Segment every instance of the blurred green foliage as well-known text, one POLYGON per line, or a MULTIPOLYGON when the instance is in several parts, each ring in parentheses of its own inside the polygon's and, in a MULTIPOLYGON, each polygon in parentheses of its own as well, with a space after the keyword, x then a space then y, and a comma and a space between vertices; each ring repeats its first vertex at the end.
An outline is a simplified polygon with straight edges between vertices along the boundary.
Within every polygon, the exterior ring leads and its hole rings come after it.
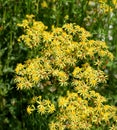
POLYGON ((99 10, 98 6, 93 1, 90 5, 88 0, 31 0, 0 0, 0 130, 25 130, 32 129, 30 130, 42 129, 46 129, 46 124, 40 124, 38 119, 39 115, 35 114, 30 118, 26 113, 27 99, 31 97, 32 93, 25 91, 17 91, 16 87, 13 80, 14 76, 14 69, 17 63, 22 62, 27 59, 28 53, 31 53, 26 48, 22 46, 17 44, 18 37, 22 34, 22 30, 16 26, 25 18, 25 14, 34 14, 36 19, 36 20, 40 20, 46 25, 50 28, 54 25, 55 26, 61 26, 67 22, 72 22, 77 24, 85 28, 93 34, 93 38, 103 40, 105 40, 109 46, 110 51, 114 54, 115 58, 113 62, 108 63, 107 68, 104 68, 105 72, 109 74, 108 86, 103 87, 98 90, 101 94, 108 98, 110 104, 117 105, 117 47, 117 34, 116 36, 117 28, 117 21, 116 19, 117 15, 117 11, 116 7, 113 3, 108 0, 107 4, 113 8, 113 13, 109 11, 105 13, 103 10, 99 10))

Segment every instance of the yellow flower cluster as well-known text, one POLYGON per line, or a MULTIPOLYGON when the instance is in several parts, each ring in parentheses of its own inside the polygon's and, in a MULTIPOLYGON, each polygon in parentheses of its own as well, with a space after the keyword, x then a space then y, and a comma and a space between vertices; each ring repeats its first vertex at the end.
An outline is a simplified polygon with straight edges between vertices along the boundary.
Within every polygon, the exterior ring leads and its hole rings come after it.
POLYGON ((42 99, 42 97, 40 96, 36 97, 32 97, 34 98, 31 100, 31 106, 30 104, 27 108, 27 113, 30 114, 34 111, 37 110, 37 112, 41 114, 41 115, 45 114, 49 114, 47 113, 51 114, 55 111, 55 107, 54 104, 52 104, 50 100, 42 99), (37 105, 37 107, 34 106, 35 102, 37 105))
MULTIPOLYGON (((104 60, 106 56, 107 57, 112 60, 113 58, 112 54, 106 49, 108 49, 105 43, 105 42, 90 40, 86 38, 90 36, 90 33, 86 31, 82 28, 77 25, 73 24, 66 24, 61 28, 53 28, 52 32, 45 31, 43 26, 45 25, 41 24, 42 26, 41 27, 35 26, 28 27, 28 30, 31 30, 35 32, 31 34, 29 33, 28 32, 25 36, 23 40, 26 46, 31 47, 35 47, 39 46, 40 42, 43 43, 43 50, 40 52, 42 56, 29 60, 25 61, 25 64, 18 64, 15 70, 17 75, 15 79, 16 80, 18 89, 29 88, 33 87, 43 80, 51 80, 48 78, 52 77, 56 77, 56 80, 59 81, 60 86, 65 85, 65 86, 68 84, 67 81, 69 78, 69 72, 70 67, 76 67, 73 73, 74 77, 76 78, 85 79, 87 83, 92 86, 96 86, 97 82, 102 82, 100 78, 101 76, 104 82, 106 78, 103 76, 103 72, 99 71, 100 70, 95 70, 89 66, 81 68, 82 69, 81 74, 75 74, 78 73, 78 68, 76 64, 78 60, 84 60, 88 61, 88 59, 93 59, 94 64, 98 65, 96 66, 101 66, 101 64, 97 64, 97 59, 95 55, 99 56, 98 61, 104 60), (30 37, 32 36, 31 42, 26 41, 25 37, 30 37), (37 38, 39 40, 35 41, 34 37, 36 36, 37 37, 41 37, 41 41, 37 38)), ((33 25, 35 25, 35 21, 30 19, 29 23, 30 25, 30 21, 34 21, 33 25)), ((41 22, 38 23, 36 20, 36 24, 39 25, 41 22)), ((24 26, 23 22, 20 26, 24 26)), ((27 32, 27 26, 25 29, 27 32)), ((23 35, 19 37, 22 38, 23 35)))
POLYGON ((33 16, 27 16, 27 18, 20 26, 24 28, 25 35, 19 37, 19 39, 23 41, 25 45, 29 47, 33 54, 33 47, 38 49, 41 44, 41 51, 34 55, 35 58, 30 59, 24 62, 24 64, 19 63, 16 67, 15 72, 16 72, 15 81, 17 84, 17 88, 21 90, 24 89, 30 89, 33 87, 37 87, 41 91, 46 91, 49 95, 57 97, 57 101, 56 105, 52 103, 49 99, 43 99, 43 101, 41 96, 32 98, 31 105, 27 106, 27 111, 30 115, 36 109, 41 115, 44 114, 54 113, 52 121, 49 125, 51 130, 55 130, 60 129, 60 130, 69 129, 73 130, 78 129, 90 129, 92 126, 92 124, 100 125, 104 122, 108 124, 109 120, 112 119, 116 120, 116 108, 102 103, 106 101, 106 99, 91 89, 97 87, 99 83, 105 83, 107 78, 107 77, 101 69, 107 60, 112 60, 113 56, 108 50, 106 43, 101 41, 90 40, 89 38, 91 34, 81 27, 77 25, 72 23, 63 25, 63 27, 53 27, 51 31, 46 30, 47 27, 41 22, 33 20, 33 16), (30 38, 30 42, 26 40, 27 37, 30 38), (67 90, 69 90, 66 96, 65 95, 67 90), (37 104, 37 107, 34 105, 37 104), (54 108, 57 107, 57 109, 54 108))
POLYGON ((83 64, 83 67, 79 68, 80 67, 75 67, 74 71, 73 72, 73 77, 78 80, 82 81, 86 81, 84 82, 89 86, 90 86, 94 87, 98 85, 98 83, 102 83, 106 82, 107 76, 105 76, 103 71, 99 70, 96 70, 91 67, 88 63, 83 64))
POLYGON ((39 45, 41 43, 42 33, 46 28, 47 30, 47 28, 42 22, 38 22, 33 19, 31 19, 35 16, 33 15, 26 15, 26 19, 22 21, 22 24, 18 24, 18 26, 23 27, 25 30, 25 34, 19 37, 18 41, 20 42, 22 41, 30 48, 32 48, 39 45))
MULTIPOLYGON (((109 18, 110 17, 113 17, 115 13, 114 12, 116 11, 117 7, 117 0, 89 0, 88 3, 86 10, 83 11, 86 11, 86 17, 84 19, 84 23, 85 27, 89 28, 89 30, 92 28, 90 28, 93 24, 93 27, 96 27, 97 25, 97 23, 101 22, 101 21, 105 23, 107 19, 107 14, 109 18)), ((103 35, 100 36, 103 40, 105 36, 104 37, 104 33, 101 34, 103 35)))
POLYGON ((77 62, 81 60, 86 60, 84 61, 89 62, 89 60, 93 60, 94 64, 98 67, 102 65, 106 58, 107 59, 111 59, 112 61, 113 57, 112 54, 109 52, 105 42, 90 40, 87 38, 91 36, 89 32, 77 25, 73 24, 66 24, 61 28, 55 28, 50 32, 49 32, 45 30, 46 26, 45 27, 43 23, 35 21, 31 18, 34 16, 27 16, 28 20, 23 20, 23 23, 19 25, 24 28, 26 34, 21 36, 20 35, 20 40, 24 41, 25 45, 31 48, 38 47, 40 44, 44 46, 41 52, 41 56, 40 58, 37 54, 37 58, 25 61, 25 64, 18 64, 15 70, 17 75, 15 79, 16 80, 18 89, 29 88, 36 86, 37 84, 43 80, 51 80, 48 78, 52 77, 56 77, 56 80, 60 82, 58 83, 61 85, 68 85, 67 81, 69 78, 70 67, 76 67, 73 73, 74 77, 76 78, 85 79, 87 83, 88 83, 92 86, 97 84, 97 82, 103 81, 99 81, 101 76, 103 80, 104 81, 105 81, 105 77, 104 77, 102 72, 98 70, 95 70, 89 66, 81 68, 81 70, 82 70, 80 75, 75 73, 76 70, 78 74, 78 68, 76 65, 77 62), (26 25, 24 25, 24 21, 28 21, 26 25), (97 60, 100 61, 100 64, 97 63, 97 60), (25 39, 29 38, 30 42, 25 39), (33 24, 30 26, 28 25, 33 24))
POLYGON ((113 11, 113 8, 107 4, 105 3, 101 3, 100 5, 100 9, 104 11, 104 13, 108 13, 109 11, 109 13, 113 11))
POLYGON ((82 98, 76 93, 72 93, 68 91, 67 94, 67 96, 63 97, 59 97, 58 102, 59 109, 59 113, 56 116, 54 120, 53 119, 49 125, 50 126, 50 130, 59 130, 57 129, 63 130, 68 129, 72 130, 76 130, 83 129, 90 130, 92 126, 92 124, 100 125, 102 123, 108 123, 109 121, 109 119, 113 118, 115 115, 115 110, 117 109, 108 105, 103 105, 103 102, 105 102, 105 98, 100 95, 101 94, 94 92, 96 91, 89 91, 90 96, 90 100, 89 101, 85 100, 82 98))
POLYGON ((104 10, 104 13, 112 12, 114 8, 117 8, 117 0, 109 0, 111 1, 105 0, 93 0, 89 1, 89 5, 90 4, 93 2, 99 5, 99 10, 100 8, 103 12, 104 10), (112 5, 113 5, 113 6, 112 7, 112 5))

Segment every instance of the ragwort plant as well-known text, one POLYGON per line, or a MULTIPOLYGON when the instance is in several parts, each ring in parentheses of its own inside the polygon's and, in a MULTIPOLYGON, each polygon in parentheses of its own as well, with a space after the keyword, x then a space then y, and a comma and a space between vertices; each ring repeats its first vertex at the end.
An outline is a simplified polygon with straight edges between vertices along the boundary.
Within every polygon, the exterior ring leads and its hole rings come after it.
POLYGON ((35 88, 39 89, 40 94, 34 95, 30 101, 26 111, 30 114, 35 111, 40 114, 40 116, 45 118, 45 121, 49 120, 48 126, 50 130, 62 130, 69 129, 73 130, 86 129, 95 129, 101 126, 101 128, 108 128, 112 129, 112 128, 116 127, 117 119, 117 112, 116 107, 112 106, 106 104, 106 99, 97 92, 96 93, 96 89, 106 84, 107 77, 103 71, 103 67, 106 65, 109 60, 113 60, 113 56, 108 50, 108 48, 105 42, 93 40, 91 38, 91 34, 81 27, 73 23, 65 24, 61 27, 55 27, 53 26, 51 31, 47 31, 47 27, 42 22, 33 20, 34 15, 27 15, 25 20, 21 24, 17 24, 24 29, 24 34, 19 37, 18 41, 29 49, 29 59, 21 63, 17 64, 15 71, 16 72, 15 81, 17 85, 17 89, 20 91, 27 90, 31 91, 35 88))
MULTIPOLYGON (((115 56, 115 61, 109 63, 107 68, 105 68, 107 73, 109 73, 108 87, 99 87, 99 91, 104 95, 109 98, 109 103, 116 105, 117 98, 116 95, 117 91, 117 86, 116 63, 117 51, 116 36, 117 38, 116 32, 117 22, 116 18, 117 14, 117 0, 93 0, 89 1, 83 0, 19 0, 0 0, 0 36, 2 37, 0 41, 0 80, 0 130, 5 129, 33 129, 33 128, 37 129, 39 128, 37 118, 32 114, 28 119, 27 112, 25 115, 25 105, 27 102, 28 97, 33 95, 32 88, 30 94, 27 91, 25 94, 20 91, 16 91, 13 81, 14 72, 13 70, 17 62, 21 62, 27 59, 26 52, 27 49, 17 45, 16 42, 17 37, 22 33, 16 25, 19 21, 24 18, 25 14, 29 14, 31 13, 35 15, 37 20, 41 20, 44 24, 48 26, 49 29, 52 24, 56 26, 61 26, 66 22, 74 22, 87 29, 94 33, 93 37, 96 38, 105 40, 110 46, 111 53, 112 51, 115 56), (112 37, 110 41, 108 38, 108 33, 112 37), (38 128, 35 127, 36 124, 38 128), (108 32, 111 31, 111 35, 110 32, 108 32), (110 27, 111 24, 111 29, 110 27)), ((32 57, 31 53, 28 58, 32 57)), ((32 52, 34 56, 34 50, 30 52, 32 52)))

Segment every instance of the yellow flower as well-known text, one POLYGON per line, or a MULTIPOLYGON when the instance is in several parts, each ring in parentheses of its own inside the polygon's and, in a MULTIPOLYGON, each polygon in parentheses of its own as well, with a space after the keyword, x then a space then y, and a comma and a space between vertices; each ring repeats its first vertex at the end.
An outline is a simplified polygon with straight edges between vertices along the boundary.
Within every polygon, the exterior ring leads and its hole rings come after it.
POLYGON ((27 28, 29 24, 28 20, 24 19, 26 20, 23 20, 22 24, 20 26, 24 27, 22 28, 27 28))
POLYGON ((32 106, 28 106, 27 109, 27 113, 30 114, 35 110, 35 109, 34 105, 30 105, 32 106))
POLYGON ((37 109, 39 113, 44 114, 46 113, 46 108, 43 104, 39 104, 41 105, 38 105, 37 109))
POLYGON ((52 104, 48 106, 48 113, 53 113, 55 111, 55 107, 54 104, 52 104))
POLYGON ((90 83, 92 86, 96 86, 97 84, 97 80, 96 79, 92 79, 91 78, 90 83))
POLYGON ((43 8, 47 8, 48 6, 47 2, 45 1, 44 0, 41 4, 41 5, 43 8))
POLYGON ((23 65, 20 63, 19 63, 16 68, 15 71, 17 74, 23 69, 24 69, 24 65, 23 65))
POLYGON ((67 20, 69 19, 69 15, 67 15, 64 17, 66 21, 67 20))
POLYGON ((49 124, 49 126, 50 130, 56 130, 56 123, 52 122, 49 124))
POLYGON ((116 125, 112 125, 109 130, 117 130, 117 126, 116 125))
POLYGON ((44 105, 49 106, 50 106, 51 103, 50 100, 44 100, 44 105))
POLYGON ((110 121, 109 120, 110 114, 111 113, 108 112, 104 113, 102 119, 106 122, 110 121))
POLYGON ((68 103, 68 100, 63 97, 59 97, 58 102, 58 106, 61 107, 66 107, 68 103))
POLYGON ((31 19, 35 17, 33 14, 29 14, 31 15, 26 15, 26 18, 31 19))
POLYGON ((87 54, 92 57, 93 56, 95 51, 93 47, 92 48, 88 48, 87 51, 88 51, 87 54))
POLYGON ((72 114, 75 114, 75 111, 76 107, 75 107, 71 104, 69 104, 66 108, 67 111, 71 111, 72 114))
POLYGON ((79 73, 80 73, 82 69, 78 67, 75 67, 75 68, 73 72, 73 76, 77 78, 81 77, 79 75, 79 73))

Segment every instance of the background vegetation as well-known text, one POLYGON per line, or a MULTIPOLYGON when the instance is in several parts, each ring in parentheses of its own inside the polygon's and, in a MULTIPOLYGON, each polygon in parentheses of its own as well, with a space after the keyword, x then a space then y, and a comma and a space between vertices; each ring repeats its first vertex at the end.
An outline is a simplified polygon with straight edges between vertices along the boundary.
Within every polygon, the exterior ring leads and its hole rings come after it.
POLYGON ((47 26, 49 31, 53 25, 61 27, 65 23, 75 23, 83 27, 87 30, 91 32, 92 38, 104 41, 108 44, 110 50, 113 54, 115 58, 113 62, 109 62, 106 68, 104 67, 105 72, 109 75, 108 85, 97 90, 108 99, 109 104, 117 106, 117 42, 117 34, 116 36, 117 28, 117 19, 116 21, 117 13, 117 4, 116 0, 109 1, 109 0, 102 1, 100 0, 91 0, 93 1, 85 0, 27 0, 0 0, 0 129, 11 130, 43 129, 44 129, 45 125, 40 123, 38 119, 40 118, 38 114, 34 113, 35 114, 29 116, 26 111, 27 103, 27 99, 31 97, 34 94, 27 91, 18 91, 14 82, 14 70, 17 63, 21 63, 29 58, 29 53, 28 49, 23 46, 19 45, 17 39, 22 33, 22 29, 17 26, 18 22, 19 23, 25 18, 26 14, 34 14, 36 19, 43 22, 47 26))

